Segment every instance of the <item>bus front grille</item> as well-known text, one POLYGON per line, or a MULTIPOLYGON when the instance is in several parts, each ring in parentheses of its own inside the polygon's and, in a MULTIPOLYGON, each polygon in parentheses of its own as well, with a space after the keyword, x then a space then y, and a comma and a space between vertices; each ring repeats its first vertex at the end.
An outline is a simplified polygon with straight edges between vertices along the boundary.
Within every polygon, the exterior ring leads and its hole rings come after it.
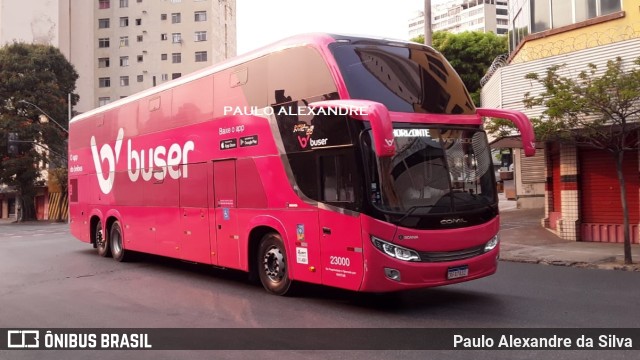
POLYGON ((461 250, 444 252, 419 252, 421 262, 447 262, 461 260, 471 258, 480 255, 484 253, 484 245, 474 247, 461 250))

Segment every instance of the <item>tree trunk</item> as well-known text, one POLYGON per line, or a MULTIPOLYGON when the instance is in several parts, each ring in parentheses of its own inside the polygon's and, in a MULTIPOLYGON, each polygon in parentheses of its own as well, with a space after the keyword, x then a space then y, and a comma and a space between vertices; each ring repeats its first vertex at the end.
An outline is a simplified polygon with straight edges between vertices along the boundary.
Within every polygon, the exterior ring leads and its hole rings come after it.
POLYGON ((614 153, 614 155, 616 162, 616 169, 620 188, 620 192, 622 208, 623 212, 624 242, 624 264, 632 264, 631 241, 630 236, 629 225, 630 227, 628 206, 626 196, 626 189, 624 176, 623 171, 623 161, 624 151, 618 151, 620 152, 614 153))
POLYGON ((22 198, 22 221, 27 221, 36 220, 36 216, 35 203, 34 197, 30 195, 23 195, 22 198))

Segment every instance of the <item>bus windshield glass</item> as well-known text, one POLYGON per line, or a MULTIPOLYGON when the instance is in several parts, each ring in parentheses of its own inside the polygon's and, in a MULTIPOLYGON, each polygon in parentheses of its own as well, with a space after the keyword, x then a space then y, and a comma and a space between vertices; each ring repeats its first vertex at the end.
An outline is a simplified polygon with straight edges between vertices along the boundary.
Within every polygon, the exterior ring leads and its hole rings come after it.
POLYGON ((469 128, 450 128, 433 126, 403 127, 396 124, 394 129, 396 153, 393 157, 377 157, 373 151, 371 131, 365 132, 362 137, 366 166, 370 182, 370 192, 372 203, 377 209, 385 213, 407 216, 420 216, 436 214, 458 213, 485 209, 496 202, 495 185, 490 151, 485 132, 469 128))
POLYGON ((383 104, 392 112, 443 114, 475 114, 475 108, 463 83, 457 73, 440 53, 430 48, 416 44, 403 43, 394 45, 369 41, 362 40, 350 42, 339 42, 331 44, 330 48, 339 67, 351 99, 361 99, 375 101, 383 104))

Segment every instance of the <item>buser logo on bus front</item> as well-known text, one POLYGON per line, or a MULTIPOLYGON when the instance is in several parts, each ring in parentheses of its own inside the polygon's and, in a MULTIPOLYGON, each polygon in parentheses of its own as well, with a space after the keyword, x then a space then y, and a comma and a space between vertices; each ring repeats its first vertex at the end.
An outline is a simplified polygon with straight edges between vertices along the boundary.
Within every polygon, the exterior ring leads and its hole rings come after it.
MULTIPOLYGON (((157 180, 163 180, 168 174, 173 180, 183 177, 188 178, 188 153, 196 148, 193 141, 188 141, 183 144, 173 143, 168 148, 164 146, 149 147, 147 152, 143 149, 135 150, 131 138, 127 142, 127 169, 129 178, 132 182, 136 182, 142 174, 143 181, 150 181, 153 176, 157 180), (148 167, 144 168, 146 158, 148 167)), ((108 144, 104 144, 98 153, 95 136, 91 137, 91 148, 98 181, 102 193, 107 194, 112 191, 114 183, 116 166, 119 160, 124 134, 124 130, 120 128, 113 148, 108 144), (108 172, 104 174, 102 167, 104 160, 108 165, 108 172)))

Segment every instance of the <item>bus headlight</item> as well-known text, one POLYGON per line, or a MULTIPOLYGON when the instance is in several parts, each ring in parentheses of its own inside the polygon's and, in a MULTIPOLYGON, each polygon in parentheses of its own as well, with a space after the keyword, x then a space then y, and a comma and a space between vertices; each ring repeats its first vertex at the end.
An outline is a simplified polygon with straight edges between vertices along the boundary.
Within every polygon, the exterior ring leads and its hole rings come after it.
POLYGON ((415 251, 407 248, 401 247, 378 238, 371 235, 371 240, 375 247, 382 251, 387 255, 398 260, 418 262, 421 260, 419 254, 415 251))
POLYGON ((488 252, 492 250, 498 245, 499 241, 499 234, 497 234, 489 240, 485 245, 484 250, 484 252, 488 252))

